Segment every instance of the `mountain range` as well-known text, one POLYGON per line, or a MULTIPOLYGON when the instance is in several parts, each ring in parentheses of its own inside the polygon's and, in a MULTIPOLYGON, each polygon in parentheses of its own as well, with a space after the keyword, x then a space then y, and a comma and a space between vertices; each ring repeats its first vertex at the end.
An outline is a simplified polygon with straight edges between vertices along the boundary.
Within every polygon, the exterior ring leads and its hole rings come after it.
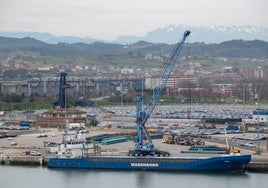
POLYGON ((268 41, 268 28, 260 27, 255 27, 247 25, 241 26, 195 26, 177 25, 173 24, 162 28, 158 28, 154 30, 150 31, 141 37, 133 36, 120 36, 112 41, 107 41, 100 39, 96 39, 89 37, 65 36, 56 36, 52 34, 48 33, 30 32, 0 32, 0 36, 4 37, 19 38, 30 37, 50 44, 65 43, 86 43, 101 42, 123 44, 130 44, 135 43, 139 41, 146 41, 152 43, 159 43, 174 44, 179 41, 181 36, 185 30, 190 30, 192 33, 190 39, 191 43, 195 42, 214 43, 220 43, 224 41, 239 39, 246 40, 259 40, 268 41))
MULTIPOLYGON (((90 57, 97 56, 101 57, 107 56, 111 61, 111 57, 128 56, 132 58, 138 57, 140 58, 146 56, 146 54, 150 54, 158 56, 167 57, 175 46, 162 43, 152 43, 141 41, 129 45, 125 45, 113 43, 95 42, 87 44, 88 43, 65 43, 49 44, 39 40, 30 37, 22 38, 14 38, 0 37, 0 56, 4 56, 8 57, 8 55, 24 52, 38 54, 42 56, 65 58, 67 59, 72 58, 83 58, 87 59, 90 57)), ((196 57, 205 58, 210 57, 214 58, 216 57, 239 58, 268 59, 268 42, 259 40, 246 41, 244 40, 230 40, 232 41, 227 41, 217 44, 207 44, 198 42, 192 43, 187 43, 188 47, 184 48, 181 55, 184 56, 188 54, 187 50, 189 46, 191 56, 196 57)))

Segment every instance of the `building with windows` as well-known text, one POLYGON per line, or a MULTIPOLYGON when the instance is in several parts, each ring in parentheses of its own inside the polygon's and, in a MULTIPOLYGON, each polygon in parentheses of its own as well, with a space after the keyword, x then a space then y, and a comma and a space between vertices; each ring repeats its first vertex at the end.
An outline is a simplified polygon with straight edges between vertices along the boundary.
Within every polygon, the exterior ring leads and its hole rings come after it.
POLYGON ((38 126, 43 127, 49 127, 63 129, 65 128, 67 122, 70 123, 78 123, 85 124, 87 120, 87 114, 85 111, 76 109, 63 109, 59 108, 59 109, 48 110, 41 115, 36 117, 36 122, 38 126))
POLYGON ((265 123, 268 123, 268 109, 256 109, 258 110, 254 110, 253 113, 253 120, 256 122, 263 123, 267 124, 265 123))
POLYGON ((267 132, 268 120, 268 109, 255 109, 252 114, 252 118, 248 119, 244 119, 242 120, 242 124, 245 128, 245 132, 257 132, 259 127, 261 132, 263 132, 263 131, 267 132))

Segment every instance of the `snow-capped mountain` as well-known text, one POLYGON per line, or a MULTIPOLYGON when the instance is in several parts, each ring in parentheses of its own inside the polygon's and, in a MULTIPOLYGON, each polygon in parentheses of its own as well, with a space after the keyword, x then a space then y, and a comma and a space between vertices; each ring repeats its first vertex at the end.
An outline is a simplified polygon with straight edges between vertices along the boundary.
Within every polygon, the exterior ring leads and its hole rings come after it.
POLYGON ((91 43, 96 41, 101 42, 113 43, 126 44, 135 43, 139 41, 145 41, 155 43, 162 43, 173 44, 177 43, 180 39, 185 30, 190 30, 192 34, 188 41, 191 43, 195 42, 216 43, 237 39, 248 40, 254 40, 256 39, 261 40, 268 41, 268 28, 261 27, 245 26, 198 26, 177 25, 173 24, 162 28, 158 28, 149 32, 143 37, 131 36, 119 36, 116 40, 112 41, 105 41, 101 39, 96 39, 88 37, 85 38, 73 36, 55 36, 49 33, 27 32, 0 32, 0 36, 5 37, 20 38, 29 37, 37 39, 47 43, 54 44, 61 42, 70 43, 75 43, 80 42, 87 43, 91 43))
POLYGON ((256 39, 268 41, 268 28, 264 28, 249 26, 200 26, 196 27, 183 25, 170 25, 165 27, 156 29, 147 33, 144 37, 126 36, 118 37, 116 41, 122 43, 132 43, 138 40, 142 40, 155 43, 165 43, 172 44, 177 43, 185 30, 190 30, 192 33, 190 38, 190 42, 219 43, 225 41, 236 39, 249 40, 254 40, 256 39))

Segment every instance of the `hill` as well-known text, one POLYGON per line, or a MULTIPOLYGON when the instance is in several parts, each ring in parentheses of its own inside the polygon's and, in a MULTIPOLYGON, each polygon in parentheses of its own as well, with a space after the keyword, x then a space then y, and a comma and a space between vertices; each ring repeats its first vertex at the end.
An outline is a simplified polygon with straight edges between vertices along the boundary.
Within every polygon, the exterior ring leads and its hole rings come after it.
MULTIPOLYGON (((12 38, 0 37, 0 51, 4 51, 12 53, 18 50, 28 51, 32 51, 44 56, 59 56, 61 57, 67 55, 97 55, 95 56, 104 55, 118 55, 130 52, 138 52, 142 54, 150 53, 156 55, 165 55, 169 54, 174 45, 170 45, 162 43, 151 43, 143 41, 138 42, 130 45, 126 45, 111 43, 96 42, 88 44, 86 43, 77 43, 69 44, 67 43, 49 44, 29 37, 20 39, 18 38, 12 38)), ((248 41, 240 40, 233 40, 231 41, 227 41, 217 44, 193 43, 189 44, 191 56, 208 57, 218 57, 241 58, 258 58, 256 59, 268 58, 268 42, 263 41, 259 40, 248 41)))

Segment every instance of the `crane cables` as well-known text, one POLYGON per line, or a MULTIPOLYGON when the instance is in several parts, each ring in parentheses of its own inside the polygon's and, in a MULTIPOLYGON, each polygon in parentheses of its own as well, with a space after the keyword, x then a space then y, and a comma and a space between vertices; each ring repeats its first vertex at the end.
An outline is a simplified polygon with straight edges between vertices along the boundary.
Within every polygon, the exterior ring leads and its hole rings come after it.
POLYGON ((158 85, 161 87, 162 87, 167 83, 163 83, 164 80, 164 82, 168 81, 164 79, 167 79, 165 73, 168 71, 166 71, 169 67, 172 62, 172 59, 173 61, 175 55, 177 54, 175 53, 180 44, 182 40, 182 38, 175 46, 172 51, 170 56, 167 62, 163 63, 160 68, 158 72, 152 77, 151 83, 154 87, 154 89, 156 89, 155 86, 158 85))

